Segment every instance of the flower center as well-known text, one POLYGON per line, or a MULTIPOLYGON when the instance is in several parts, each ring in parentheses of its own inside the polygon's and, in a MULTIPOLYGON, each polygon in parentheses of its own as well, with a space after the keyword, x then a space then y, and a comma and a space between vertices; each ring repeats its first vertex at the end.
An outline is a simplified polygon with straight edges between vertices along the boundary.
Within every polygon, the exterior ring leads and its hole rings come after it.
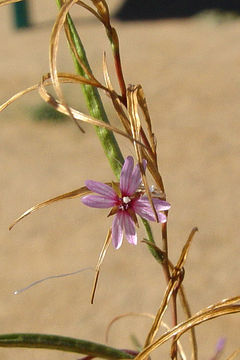
POLYGON ((119 200, 121 200, 119 207, 119 209, 123 210, 127 210, 129 207, 131 202, 131 198, 127 196, 125 196, 119 200))

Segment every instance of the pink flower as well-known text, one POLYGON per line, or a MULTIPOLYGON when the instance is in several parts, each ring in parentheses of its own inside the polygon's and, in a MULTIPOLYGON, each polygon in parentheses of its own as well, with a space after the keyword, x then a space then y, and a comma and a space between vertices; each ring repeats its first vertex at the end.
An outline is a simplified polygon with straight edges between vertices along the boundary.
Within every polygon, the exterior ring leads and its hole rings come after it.
MULTIPOLYGON (((147 220, 156 221, 155 216, 147 196, 143 196, 144 192, 138 189, 142 181, 139 165, 134 168, 134 161, 132 157, 128 155, 123 165, 120 177, 120 184, 113 183, 112 187, 104 183, 88 180, 85 183, 88 189, 100 195, 87 195, 81 199, 85 205, 96 208, 112 208, 108 216, 115 215, 113 220, 112 229, 112 239, 113 245, 117 250, 121 246, 123 238, 123 231, 125 231, 125 235, 129 243, 136 245, 137 243, 136 225, 138 225, 136 214, 147 220)), ((157 213, 159 222, 162 223, 166 222, 166 216, 159 211, 169 210, 170 204, 158 198, 153 198, 153 203, 157 213)), ((143 164, 144 168, 146 168, 146 162, 144 159, 143 164)))

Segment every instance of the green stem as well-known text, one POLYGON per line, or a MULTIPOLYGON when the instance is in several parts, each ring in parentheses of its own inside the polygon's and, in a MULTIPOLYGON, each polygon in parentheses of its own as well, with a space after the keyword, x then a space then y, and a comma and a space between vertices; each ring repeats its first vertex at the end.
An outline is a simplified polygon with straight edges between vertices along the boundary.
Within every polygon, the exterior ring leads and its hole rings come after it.
MULTIPOLYGON (((115 137, 112 132, 102 127, 95 127, 96 132, 103 147, 105 153, 108 159, 114 173, 119 180, 122 165, 124 161, 124 159, 115 137)), ((97 88, 92 86, 83 84, 82 88, 85 98, 90 115, 94 117, 107 123, 109 123, 106 113, 103 106, 102 101, 97 88)), ((68 13, 67 19, 68 27, 69 25, 70 35, 75 46, 76 51, 79 57, 86 67, 91 71, 89 63, 83 45, 72 20, 68 13)), ((77 59, 72 52, 72 55, 76 70, 76 72, 82 76, 87 77, 85 73, 77 59)), ((61 0, 56 0, 59 7, 61 6, 61 0)))
POLYGON ((18 333, 13 334, 6 334, 0 335, 0 347, 14 347, 33 348, 37 348, 57 350, 77 353, 84 354, 90 356, 102 358, 107 359, 120 359, 133 358, 133 356, 125 352, 111 347, 96 343, 88 341, 72 338, 55 335, 38 334, 18 333))
MULTIPOLYGON (((120 177, 121 170, 124 159, 120 149, 113 133, 101 127, 95 127, 97 134, 102 145, 105 153, 116 177, 119 179, 120 177)), ((90 114, 94 117, 105 122, 109 123, 107 116, 105 111, 98 91, 95 87, 88 85, 82 85, 82 88, 90 114)), ((69 28, 70 35, 75 47, 77 53, 79 57, 90 72, 91 70, 85 51, 84 47, 78 34, 74 24, 69 14, 67 15, 67 21, 69 28)), ((87 77, 81 65, 73 52, 72 53, 73 59, 77 73, 83 76, 87 77)), ((153 241, 154 243, 152 232, 149 224, 146 220, 142 220, 144 225, 148 236, 149 241, 153 241)), ((56 0, 59 7, 61 6, 61 0, 56 0)))

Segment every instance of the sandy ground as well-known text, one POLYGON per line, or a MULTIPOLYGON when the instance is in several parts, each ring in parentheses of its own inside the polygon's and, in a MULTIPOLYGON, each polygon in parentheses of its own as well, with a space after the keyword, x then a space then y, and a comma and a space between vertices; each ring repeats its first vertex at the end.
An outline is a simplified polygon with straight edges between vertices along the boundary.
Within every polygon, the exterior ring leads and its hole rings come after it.
MULTIPOLYGON (((93 272, 87 271, 69 278, 49 281, 15 297, 12 292, 42 277, 68 272, 95 265, 110 221, 106 219, 106 212, 84 207, 78 199, 66 201, 38 212, 8 232, 8 225, 22 212, 36 203, 59 194, 82 186, 86 178, 107 181, 114 179, 111 170, 105 159, 93 129, 84 124, 86 135, 82 135, 70 121, 59 124, 32 121, 29 110, 41 102, 37 94, 30 94, 1 113, 0 134, 0 184, 1 188, 0 215, 1 254, 0 259, 0 333, 19 332, 41 332, 65 335, 104 342, 104 332, 108 323, 114 316, 128 312, 140 312, 156 313, 165 285, 161 270, 149 254, 144 243, 134 248, 125 242, 119 251, 109 250, 102 271, 94 306, 89 304, 93 272)), ((159 161, 169 200, 172 205, 169 221, 169 243, 171 259, 175 262, 192 227, 197 225, 199 230, 192 247, 186 266, 185 286, 193 312, 221 299, 239 294, 239 222, 240 212, 239 199, 240 105, 240 60, 240 20, 219 24, 212 18, 190 20, 116 24, 119 31, 126 83, 142 83, 146 94, 158 143, 159 161)), ((0 97, 1 103, 16 92, 39 81, 41 74, 48 72, 48 41, 56 12, 54 3, 44 1, 32 4, 34 27, 27 31, 15 32, 10 25, 10 8, 1 8, 0 23, 1 44, 0 97)), ((227 337, 225 352, 226 357, 239 346, 239 316, 235 315, 207 323, 197 329, 200 359, 210 359, 217 341, 221 337, 227 337)), ((102 28, 89 17, 77 12, 77 23, 96 74, 101 78, 102 51, 109 48, 102 28)), ((150 327, 150 319, 126 318, 114 325, 110 337, 110 345, 124 348, 131 347, 130 335, 135 334, 142 342, 150 327)), ((76 359, 77 355, 43 350, 0 349, 1 359, 76 359)), ((59 57, 59 70, 72 71, 72 64, 64 42, 59 57)), ((78 87, 66 87, 66 94, 72 103, 83 109, 83 101, 78 87)), ((133 154, 131 144, 119 138, 125 155, 133 154)), ((156 352, 155 358, 165 358, 169 348, 165 347, 156 352)), ((112 1, 112 11, 120 1, 112 1)), ((117 122, 107 102, 113 122, 117 122)), ((158 227, 153 227, 158 240, 158 227)), ((139 230, 139 241, 144 234, 139 230)))

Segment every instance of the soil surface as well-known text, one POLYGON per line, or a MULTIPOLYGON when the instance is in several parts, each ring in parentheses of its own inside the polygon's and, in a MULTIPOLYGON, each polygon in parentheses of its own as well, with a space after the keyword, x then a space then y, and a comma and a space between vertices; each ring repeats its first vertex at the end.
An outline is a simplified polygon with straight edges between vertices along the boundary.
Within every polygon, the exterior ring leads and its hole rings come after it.
MULTIPOLYGON (((70 120, 61 123, 32 120, 32 113, 42 101, 37 93, 31 93, 17 101, 1 113, 0 132, 0 184, 1 190, 0 213, 0 236, 1 244, 0 267, 0 333, 27 332, 58 334, 103 342, 107 325, 115 316, 131 312, 156 314, 166 285, 162 271, 141 241, 144 236, 143 228, 139 230, 139 246, 131 246, 125 241, 120 250, 109 249, 102 268, 94 305, 89 302, 94 272, 89 270, 70 277, 47 281, 16 296, 14 291, 44 277, 94 267, 112 219, 106 218, 107 211, 84 207, 79 199, 64 201, 42 210, 25 219, 9 233, 8 228, 12 221, 32 205, 65 192, 81 187, 86 179, 111 182, 114 178, 94 131, 89 125, 82 125, 87 134, 82 135, 70 120)), ((219 22, 213 15, 190 19, 126 23, 114 22, 119 32, 125 78, 127 83, 142 84, 147 98, 158 144, 159 166, 164 180, 168 200, 172 206, 169 217, 169 256, 175 264, 192 227, 197 225, 199 230, 194 239, 186 265, 184 284, 192 312, 196 312, 205 307, 224 298, 239 295, 240 289, 239 243, 240 195, 239 179, 240 129, 240 19, 219 22)), ((48 72, 48 42, 57 11, 54 2, 42 1, 31 5, 33 27, 18 32, 13 28, 10 7, 1 7, 0 24, 1 43, 0 94, 1 103, 17 92, 39 81, 42 74, 48 72)), ((199 359, 210 359, 219 338, 226 337, 225 358, 239 346, 239 314, 212 321, 198 327, 199 359)), ((77 9, 75 17, 95 74, 102 80, 102 53, 106 49, 110 72, 112 68, 110 49, 102 26, 83 10, 77 9)), ((132 348, 131 337, 133 333, 142 344, 151 326, 151 319, 142 317, 126 317, 114 324, 109 337, 109 344, 121 348, 132 348)), ((78 355, 45 350, 0 349, 1 360, 78 359, 78 355)), ((70 103, 85 112, 84 101, 78 86, 74 85, 63 88, 70 103)), ((62 35, 58 62, 60 71, 73 71, 73 65, 62 35)), ((167 358, 170 343, 153 353, 153 359, 167 358)), ((130 143, 118 137, 125 156, 134 153, 130 143)), ((120 126, 108 100, 102 94, 113 124, 120 126)), ((153 226, 154 232, 159 245, 161 240, 158 226, 153 226)), ((183 340, 189 357, 188 334, 183 340)), ((110 3, 114 12, 120 1, 110 3)), ((170 326, 171 319, 168 313, 165 320, 170 326)), ((180 312, 179 321, 185 316, 180 312)))

